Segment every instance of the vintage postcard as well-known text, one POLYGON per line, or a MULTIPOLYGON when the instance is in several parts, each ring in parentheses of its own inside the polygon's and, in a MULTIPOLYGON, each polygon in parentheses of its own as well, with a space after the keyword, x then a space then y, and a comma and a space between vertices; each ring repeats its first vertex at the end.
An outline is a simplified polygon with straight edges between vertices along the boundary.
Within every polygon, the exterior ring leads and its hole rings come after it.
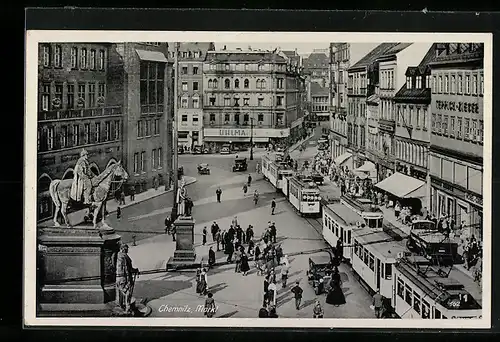
POLYGON ((405 33, 339 33, 62 31, 26 31, 26 93, 24 271, 24 323, 28 326, 288 327, 479 328, 491 327, 491 218, 491 208, 492 94, 492 38, 491 34, 405 33))

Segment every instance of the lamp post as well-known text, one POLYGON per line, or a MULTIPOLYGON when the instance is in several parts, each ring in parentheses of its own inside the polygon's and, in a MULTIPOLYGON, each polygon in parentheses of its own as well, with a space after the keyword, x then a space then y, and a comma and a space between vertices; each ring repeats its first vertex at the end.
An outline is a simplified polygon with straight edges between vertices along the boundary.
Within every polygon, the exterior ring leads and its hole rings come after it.
POLYGON ((171 217, 172 223, 177 219, 178 205, 177 201, 178 185, 179 175, 178 168, 178 132, 177 128, 178 96, 178 63, 179 45, 180 43, 176 42, 174 51, 175 55, 174 64, 174 102, 173 100, 174 108, 172 130, 172 144, 174 149, 173 166, 173 174, 174 178, 173 185, 173 193, 174 199, 172 208, 171 217))
POLYGON ((251 132, 250 139, 250 156, 249 160, 253 160, 254 159, 253 156, 253 126, 254 118, 250 118, 251 122, 250 123, 251 132))

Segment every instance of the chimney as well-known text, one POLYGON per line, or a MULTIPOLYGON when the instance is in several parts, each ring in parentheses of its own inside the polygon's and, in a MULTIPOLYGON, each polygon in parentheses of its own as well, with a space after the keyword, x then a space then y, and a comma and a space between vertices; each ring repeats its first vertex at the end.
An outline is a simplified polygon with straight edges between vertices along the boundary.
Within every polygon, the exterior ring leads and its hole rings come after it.
POLYGON ((225 52, 226 48, 226 45, 224 45, 223 49, 225 52))

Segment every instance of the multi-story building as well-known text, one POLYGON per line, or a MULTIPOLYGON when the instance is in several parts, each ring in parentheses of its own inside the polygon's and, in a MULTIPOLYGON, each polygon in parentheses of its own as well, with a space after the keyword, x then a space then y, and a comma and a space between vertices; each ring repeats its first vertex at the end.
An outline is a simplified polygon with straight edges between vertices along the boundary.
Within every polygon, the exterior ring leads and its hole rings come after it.
POLYGON ((312 52, 308 57, 303 59, 303 71, 306 76, 310 79, 310 82, 315 82, 319 83, 323 87, 329 87, 329 78, 328 74, 329 66, 329 58, 325 52, 312 52))
POLYGON ((371 150, 371 156, 377 168, 377 175, 379 181, 386 178, 394 173, 396 166, 395 161, 396 157, 395 138, 395 116, 400 114, 396 112, 393 100, 396 93, 406 83, 406 72, 409 66, 414 66, 419 64, 427 53, 432 45, 432 43, 397 43, 385 51, 373 61, 374 68, 378 67, 379 93, 380 98, 378 128, 376 137, 370 137, 378 140, 379 149, 371 150))
POLYGON ((473 43, 449 43, 437 45, 436 60, 430 63, 432 83, 430 155, 431 211, 438 216, 447 215, 453 218, 457 225, 462 224, 466 235, 473 235, 481 241, 482 235, 483 166, 484 110, 483 104, 484 84, 484 45, 473 43))
POLYGON ((203 102, 204 118, 203 141, 215 145, 220 145, 227 143, 248 145, 252 136, 254 144, 262 144, 273 143, 288 137, 292 123, 299 119, 303 115, 301 110, 301 79, 297 67, 291 67, 286 57, 276 52, 260 51, 234 51, 222 50, 220 51, 208 51, 203 69, 204 79, 203 84, 204 98, 203 102))
POLYGON ((136 192, 141 192, 153 186, 155 178, 161 185, 169 181, 172 162, 172 140, 171 113, 172 99, 170 90, 172 77, 172 64, 167 61, 168 44, 163 42, 150 42, 148 43, 120 43, 112 44, 109 53, 109 77, 113 81, 108 85, 107 94, 109 99, 115 102, 124 104, 123 129, 124 138, 123 145, 123 153, 124 163, 129 174, 129 187, 134 186, 136 192))
MULTIPOLYGON (((413 190, 412 196, 419 195, 422 207, 426 207, 428 203, 428 199, 430 195, 430 190, 428 178, 428 152, 430 140, 430 132, 429 128, 430 122, 429 115, 429 109, 431 101, 431 71, 429 64, 436 57, 436 44, 433 44, 418 66, 411 66, 406 69, 406 82, 396 94, 393 99, 396 113, 395 118, 395 155, 396 171, 405 175, 417 179, 412 181, 413 186, 421 184, 420 188, 413 190), (418 189, 418 193, 414 191, 418 189)), ((377 144, 371 147, 375 150, 380 149, 378 138, 373 140, 377 144)))
POLYGON ((343 163, 350 168, 355 169, 363 165, 367 159, 365 154, 366 140, 366 132, 367 98, 374 89, 370 88, 368 79, 373 75, 374 69, 378 65, 374 65, 374 61, 395 45, 394 43, 384 43, 377 46, 366 55, 348 69, 347 90, 347 112, 346 121, 347 149, 346 153, 337 158, 337 163, 343 163))
POLYGON ((108 165, 122 159, 124 155, 123 146, 123 119, 124 109, 122 100, 108 96, 110 84, 114 82, 109 73, 109 53, 111 44, 91 43, 48 43, 39 45, 38 94, 38 141, 37 148, 38 154, 37 163, 38 191, 38 220, 53 216, 52 201, 48 192, 50 182, 55 179, 72 179, 74 166, 83 148, 88 151, 91 163, 91 169, 96 175, 103 171, 108 165))
POLYGON ((378 45, 377 43, 331 43, 329 51, 330 55, 329 63, 330 91, 330 109, 331 113, 330 120, 331 140, 332 146, 331 145, 332 160, 345 154, 347 145, 347 123, 346 119, 347 111, 347 69, 359 61, 378 45))
MULTIPOLYGON (((203 65, 207 52, 215 50, 214 43, 204 42, 188 42, 184 43, 179 43, 179 52, 178 56, 179 68, 178 93, 178 112, 176 120, 177 124, 179 145, 184 146, 187 150, 191 150, 193 146, 203 144, 202 138, 203 128, 203 65)), ((169 60, 173 62, 175 55, 175 43, 169 43, 169 60)))
POLYGON ((311 82, 309 92, 310 90, 311 104, 311 113, 317 121, 329 121, 329 88, 323 87, 317 82, 311 82))

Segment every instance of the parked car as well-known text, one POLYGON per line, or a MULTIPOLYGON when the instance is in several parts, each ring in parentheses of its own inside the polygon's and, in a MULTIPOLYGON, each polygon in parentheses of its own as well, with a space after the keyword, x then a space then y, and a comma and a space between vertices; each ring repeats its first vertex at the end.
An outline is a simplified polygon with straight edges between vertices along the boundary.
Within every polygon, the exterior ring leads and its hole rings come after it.
POLYGON ((209 154, 213 152, 212 151, 210 148, 206 147, 203 149, 203 153, 205 154, 209 154))
POLYGON ((315 294, 318 295, 325 292, 325 287, 329 285, 331 277, 332 267, 331 258, 328 256, 313 256, 309 258, 309 268, 306 272, 307 277, 309 282, 313 287, 315 294))
POLYGON ((193 154, 202 154, 203 152, 202 146, 194 146, 193 150, 193 154))
POLYGON ((230 154, 231 152, 231 150, 229 145, 223 145, 220 151, 220 154, 230 154))

